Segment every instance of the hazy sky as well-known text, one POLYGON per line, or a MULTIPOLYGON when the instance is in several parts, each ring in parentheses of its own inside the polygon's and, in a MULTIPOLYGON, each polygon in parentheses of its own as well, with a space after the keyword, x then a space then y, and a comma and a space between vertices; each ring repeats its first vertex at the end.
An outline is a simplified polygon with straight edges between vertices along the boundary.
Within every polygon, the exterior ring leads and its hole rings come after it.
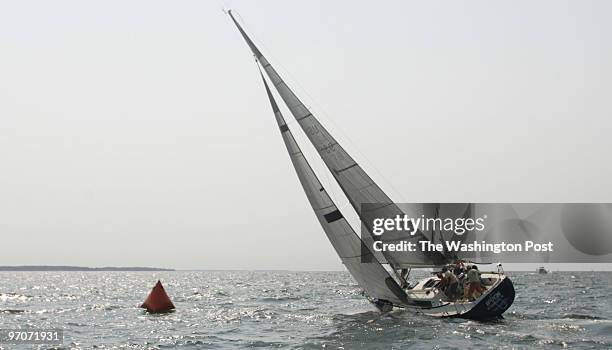
MULTIPOLYGON (((309 207, 284 148, 250 51, 221 7, 233 7, 263 52, 327 127, 394 200, 410 202, 559 202, 612 200, 612 97, 612 1, 368 1, 74 1, 0 1, 0 230, 2 250, 0 265, 40 264, 168 266, 178 268, 337 269, 342 267, 309 207)), ((328 185, 337 198, 341 191, 328 185)), ((331 176, 321 176, 327 185, 331 176)), ((347 214, 350 208, 340 201, 347 214)))

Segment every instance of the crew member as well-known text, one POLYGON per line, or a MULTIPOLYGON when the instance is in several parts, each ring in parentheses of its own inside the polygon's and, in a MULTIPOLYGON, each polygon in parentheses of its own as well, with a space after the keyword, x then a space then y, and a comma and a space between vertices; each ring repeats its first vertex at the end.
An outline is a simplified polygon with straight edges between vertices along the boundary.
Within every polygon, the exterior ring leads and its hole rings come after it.
POLYGON ((481 285, 480 276, 477 266, 473 265, 472 267, 468 266, 468 270, 465 279, 467 283, 467 288, 465 289, 464 298, 471 301, 480 296, 484 290, 481 285), (477 297, 474 293, 478 293, 477 297))

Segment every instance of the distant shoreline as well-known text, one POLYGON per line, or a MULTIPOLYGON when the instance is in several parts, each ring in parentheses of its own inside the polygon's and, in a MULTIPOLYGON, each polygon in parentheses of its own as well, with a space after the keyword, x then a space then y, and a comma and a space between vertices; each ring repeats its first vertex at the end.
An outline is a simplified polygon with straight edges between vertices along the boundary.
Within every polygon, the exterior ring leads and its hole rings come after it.
POLYGON ((23 266, 0 266, 0 271, 75 271, 79 272, 94 271, 131 271, 135 272, 142 271, 174 271, 176 270, 167 268, 145 267, 93 267, 71 266, 57 266, 35 265, 25 265, 23 266))

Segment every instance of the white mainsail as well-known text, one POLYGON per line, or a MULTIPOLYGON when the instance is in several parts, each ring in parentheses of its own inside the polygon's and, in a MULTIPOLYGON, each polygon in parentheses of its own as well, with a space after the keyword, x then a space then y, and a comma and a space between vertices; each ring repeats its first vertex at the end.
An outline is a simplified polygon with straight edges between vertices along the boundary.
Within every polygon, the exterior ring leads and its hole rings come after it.
MULTIPOLYGON (((288 108, 317 150, 324 162, 347 197, 352 206, 357 213, 368 232, 372 233, 372 222, 374 218, 394 218, 399 215, 405 215, 400 209, 338 143, 321 124, 286 84, 273 67, 254 44, 233 16, 230 10, 228 13, 288 108), (362 210, 362 204, 368 204, 368 210, 362 210)), ((424 253, 419 250, 409 254, 405 252, 384 252, 384 258, 396 270, 405 266, 442 265, 448 260, 441 254, 436 252, 424 253)), ((385 243, 397 243, 408 241, 416 244, 422 240, 431 240, 422 232, 418 231, 415 235, 411 236, 403 232, 386 232, 383 238, 371 236, 365 241, 369 244, 373 240, 381 240, 385 243)))
POLYGON ((367 263, 362 262, 362 253, 370 251, 362 246, 362 242, 348 222, 331 199, 307 161, 297 143, 283 117, 263 75, 261 74, 269 100, 288 152, 302 186, 315 213, 328 238, 347 269, 368 296, 372 298, 386 300, 394 304, 398 305, 406 302, 406 295, 400 287, 383 266, 377 260, 369 258, 367 263))

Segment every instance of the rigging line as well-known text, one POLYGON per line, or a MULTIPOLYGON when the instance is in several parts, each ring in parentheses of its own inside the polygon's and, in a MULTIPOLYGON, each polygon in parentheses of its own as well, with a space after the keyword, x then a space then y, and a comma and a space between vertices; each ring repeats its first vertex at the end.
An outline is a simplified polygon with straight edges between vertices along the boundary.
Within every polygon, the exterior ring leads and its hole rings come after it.
MULTIPOLYGON (((274 60, 274 65, 277 69, 282 74, 284 82, 286 85, 294 87, 295 90, 296 86, 301 95, 305 96, 311 101, 307 101, 319 105, 312 96, 295 77, 279 60, 275 60, 271 50, 261 41, 253 31, 249 29, 250 36, 253 41, 258 43, 259 50, 266 52, 265 56, 269 62, 274 60)), ((248 29, 248 26, 241 16, 239 12, 233 10, 232 12, 237 14, 242 24, 243 28, 248 29)), ((300 101, 309 109, 313 108, 305 101, 300 101)), ((326 116, 323 120, 329 120, 326 116)), ((330 115, 323 111, 322 111, 326 115, 330 115)), ((318 106, 318 109, 323 109, 318 106)), ((331 122, 335 125, 335 123, 331 122)))
MULTIPOLYGON (((338 197, 333 188, 332 183, 330 179, 330 175, 326 168, 319 164, 321 162, 318 157, 314 157, 319 163, 315 162, 312 167, 314 172, 314 168, 318 168, 318 173, 323 173, 326 191, 331 198, 335 203, 338 203, 337 199, 338 197)), ((296 128, 301 130, 297 134, 294 129, 292 133, 293 137, 298 144, 311 144, 307 141, 306 141, 301 128, 296 128)), ((285 119, 285 123, 288 127, 294 125, 298 123, 294 118, 290 118, 290 123, 285 119)), ((260 74, 263 75, 259 61, 255 58, 254 62, 260 74)), ((343 204, 337 208, 344 210, 348 205, 346 199, 343 204)), ((286 107, 283 102, 279 107, 279 109, 282 108, 286 111, 286 107)), ((302 151, 302 155, 307 158, 306 154, 302 151)))
MULTIPOLYGON (((277 60, 275 60, 275 67, 279 67, 285 77, 283 80, 288 81, 292 86, 296 87, 309 99, 311 103, 317 107, 318 115, 323 117, 322 119, 332 124, 334 130, 333 134, 340 134, 348 143, 351 147, 351 154, 358 154, 361 159, 363 159, 368 166, 377 176, 384 183, 387 188, 391 190, 393 197, 397 198, 402 202, 406 202, 406 200, 402 194, 392 184, 373 163, 356 145, 352 140, 333 119, 326 111, 321 104, 319 104, 307 90, 300 84, 298 79, 293 76, 288 69, 277 60)), ((260 39, 259 41, 253 31, 249 30, 252 38, 259 43, 259 47, 264 49, 267 54, 264 56, 269 60, 275 56, 269 53, 273 52, 265 46, 260 39)), ((240 20, 245 28, 248 28, 245 23, 239 12, 233 11, 233 13, 237 13, 240 20)), ((312 107, 302 101, 308 109, 312 109, 312 107)))
MULTIPOLYGON (((268 61, 275 61, 274 66, 279 69, 283 76, 283 80, 291 86, 297 86, 298 90, 318 106, 324 116, 324 120, 328 121, 335 126, 335 129, 339 129, 338 124, 334 123, 327 113, 321 107, 308 92, 290 72, 287 68, 278 61, 273 59, 275 56, 270 54, 271 50, 260 40, 254 32, 248 29, 252 40, 258 43, 259 50, 267 53, 264 55, 268 61)), ((339 209, 344 210, 350 207, 352 212, 352 206, 348 200, 344 198, 344 192, 338 190, 336 181, 331 182, 327 167, 320 164, 322 162, 315 152, 315 163, 319 173, 323 173, 323 180, 325 183, 327 191, 331 198, 337 203, 339 198, 343 198, 338 206, 339 209), (342 197, 338 194, 342 192, 342 197)), ((391 189, 395 195, 400 194, 382 175, 374 166, 370 166, 391 189)), ((307 145, 311 144, 309 141, 305 142, 305 137, 301 128, 299 132, 293 132, 294 138, 300 139, 300 142, 307 145)), ((241 16, 239 12, 233 10, 232 13, 237 14, 240 21, 245 29, 249 27, 241 16)), ((346 135, 342 130, 338 132, 348 140, 349 144, 356 145, 346 135)), ((372 165, 372 162, 361 153, 363 152, 357 151, 366 162, 367 164, 372 165)), ((298 122, 294 118, 290 118, 290 122, 286 122, 288 126, 298 122)), ((309 110, 313 108, 302 101, 309 110)), ((352 220, 348 222, 355 221, 358 225, 360 220, 352 220)), ((312 153, 307 151, 306 154, 312 153)), ((402 199, 401 195, 397 196, 402 199)), ((311 160, 313 157, 309 157, 311 160)))
MULTIPOLYGON (((368 168, 374 171, 377 176, 386 186, 393 193, 393 197, 399 198, 403 202, 407 202, 403 196, 382 173, 374 164, 356 145, 356 144, 342 129, 325 110, 322 106, 315 101, 314 104, 318 106, 318 108, 323 115, 325 120, 333 125, 334 130, 333 134, 340 134, 345 139, 342 141, 347 141, 351 148, 351 152, 348 154, 357 154, 364 162, 357 160, 357 164, 367 164, 368 168)), ((347 143, 342 142, 344 146, 347 143)), ((309 98, 314 101, 312 97, 309 98)), ((347 148, 343 146, 345 149, 347 148)))
MULTIPOLYGON (((352 149, 349 154, 353 154, 357 153, 361 159, 365 160, 365 162, 391 190, 396 198, 399 198, 403 202, 407 202, 403 196, 382 173, 374 164, 356 145, 356 144, 342 129, 339 124, 335 122, 333 118, 325 110, 322 105, 317 102, 316 100, 299 82, 281 63, 276 62, 274 66, 278 67, 280 66, 283 72, 283 75, 291 77, 289 79, 284 79, 285 81, 289 80, 289 83, 298 87, 298 90, 302 93, 316 106, 318 118, 322 115, 324 121, 331 123, 333 127, 333 132, 329 131, 331 135, 340 134, 348 143, 352 149)), ((302 101, 309 110, 314 109, 303 101, 302 101)), ((271 51, 266 48, 266 52, 271 51)), ((272 55, 266 55, 267 58, 272 55)), ((262 45, 265 49, 265 45, 262 45)))
MULTIPOLYGON (((335 186, 339 186, 336 183, 331 181, 331 180, 326 167, 321 165, 320 162, 315 162, 315 167, 319 169, 318 173, 323 173, 323 177, 328 193, 332 199, 336 202, 339 197, 338 195, 338 191, 335 186)), ((281 73, 285 76, 290 76, 289 82, 292 86, 294 82, 305 95, 310 96, 292 76, 286 68, 281 63, 275 63, 275 67, 280 67, 281 73)), ((250 35, 253 41, 258 42, 259 48, 266 52, 265 56, 269 63, 270 61, 270 57, 275 57, 269 54, 270 51, 262 41, 258 39, 254 32, 249 29, 250 35)), ((305 137, 300 127, 300 132, 293 132, 294 138, 299 139, 302 144, 310 145, 310 141, 305 141, 305 137)), ((236 14, 243 27, 247 30, 249 27, 241 16, 240 12, 232 10, 232 13, 236 14)), ((285 121, 288 126, 291 126, 299 122, 294 118, 290 118, 289 121, 285 121)), ((346 209, 349 205, 348 200, 344 200, 339 208, 346 209)), ((260 66, 257 60, 255 60, 259 70, 261 71, 260 66)), ((284 110, 287 111, 286 105, 283 102, 284 110)), ((309 109, 312 107, 304 105, 309 109)), ((312 158, 319 159, 319 157, 314 157, 312 158)), ((287 81, 287 78, 282 79, 287 81)), ((306 154, 310 153, 308 150, 306 154)))

